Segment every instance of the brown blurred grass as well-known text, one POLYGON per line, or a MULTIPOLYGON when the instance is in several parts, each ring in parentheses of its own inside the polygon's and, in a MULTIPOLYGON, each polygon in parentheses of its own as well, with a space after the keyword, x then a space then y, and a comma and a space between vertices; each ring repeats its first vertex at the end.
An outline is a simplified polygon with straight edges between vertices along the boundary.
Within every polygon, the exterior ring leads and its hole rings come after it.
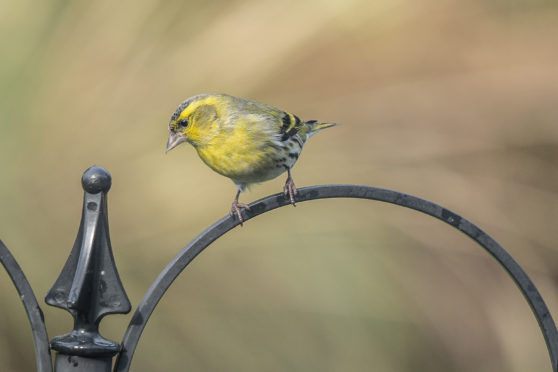
MULTIPOLYGON (((4 48, 0 68, 0 167, 2 174, 0 209, 0 237, 15 254, 39 297, 43 297, 58 275, 75 237, 81 205, 80 173, 94 163, 106 167, 114 178, 109 203, 113 247, 122 279, 134 306, 163 266, 194 236, 225 213, 234 193, 233 184, 204 167, 192 148, 180 148, 165 156, 166 124, 177 103, 193 94, 218 91, 266 102, 306 117, 338 122, 343 125, 314 137, 293 172, 298 186, 328 183, 360 183, 399 190, 438 202, 477 223, 512 253, 539 287, 553 315, 558 316, 557 280, 558 160, 558 8, 553 1, 352 1, 339 2, 166 1, 70 3, 66 2, 7 1, 0 4, 0 39, 4 48)), ((186 270, 160 304, 142 338, 132 367, 136 371, 310 370, 331 371, 550 371, 544 343, 528 305, 500 268, 472 242, 441 224, 413 212, 369 202, 329 200, 285 208, 254 220, 215 243, 186 270)), ((33 371, 32 348, 24 313, 5 274, 0 274, 1 308, 0 358, 6 371, 33 371)), ((71 330, 70 316, 43 306, 51 337, 71 330)), ((107 317, 101 326, 104 336, 119 341, 131 315, 107 317)), ((257 186, 241 197, 247 202, 281 190, 282 179, 257 186)))

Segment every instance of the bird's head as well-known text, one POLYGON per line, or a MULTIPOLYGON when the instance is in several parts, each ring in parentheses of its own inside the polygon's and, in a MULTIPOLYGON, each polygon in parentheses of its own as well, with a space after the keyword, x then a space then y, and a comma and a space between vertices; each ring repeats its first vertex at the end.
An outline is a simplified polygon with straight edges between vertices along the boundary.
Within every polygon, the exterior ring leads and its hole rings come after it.
POLYGON ((184 142, 188 142, 195 146, 205 145, 215 136, 218 129, 218 109, 223 106, 223 98, 221 95, 207 94, 191 97, 180 104, 173 114, 169 123, 169 136, 166 149, 167 152, 184 142))

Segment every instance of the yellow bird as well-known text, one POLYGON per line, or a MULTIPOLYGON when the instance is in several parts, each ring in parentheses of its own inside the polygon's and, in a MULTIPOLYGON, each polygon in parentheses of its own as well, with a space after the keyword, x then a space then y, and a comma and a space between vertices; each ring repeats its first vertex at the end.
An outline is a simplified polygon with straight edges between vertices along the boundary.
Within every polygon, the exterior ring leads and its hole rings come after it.
POLYGON ((308 138, 320 130, 336 125, 332 123, 320 123, 315 120, 303 121, 295 115, 264 104, 224 94, 202 94, 189 98, 181 103, 171 117, 169 124, 170 133, 166 148, 167 152, 184 142, 190 143, 196 150, 201 159, 212 169, 218 173, 229 178, 235 183, 237 191, 231 209, 231 215, 235 214, 242 224, 241 209, 249 209, 248 205, 239 203, 239 195, 250 185, 275 178, 286 171, 287 179, 284 188, 284 194, 289 197, 291 204, 295 205, 296 188, 291 175, 291 170, 298 158, 308 138))

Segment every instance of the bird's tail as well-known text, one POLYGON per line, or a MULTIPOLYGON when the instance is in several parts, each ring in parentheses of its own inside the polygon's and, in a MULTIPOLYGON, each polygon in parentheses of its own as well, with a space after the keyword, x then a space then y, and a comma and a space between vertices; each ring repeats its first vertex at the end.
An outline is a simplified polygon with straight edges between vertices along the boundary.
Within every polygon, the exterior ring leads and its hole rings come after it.
POLYGON ((338 125, 339 124, 333 123, 321 123, 315 120, 310 120, 303 123, 309 128, 307 136, 309 137, 321 130, 324 129, 338 125))

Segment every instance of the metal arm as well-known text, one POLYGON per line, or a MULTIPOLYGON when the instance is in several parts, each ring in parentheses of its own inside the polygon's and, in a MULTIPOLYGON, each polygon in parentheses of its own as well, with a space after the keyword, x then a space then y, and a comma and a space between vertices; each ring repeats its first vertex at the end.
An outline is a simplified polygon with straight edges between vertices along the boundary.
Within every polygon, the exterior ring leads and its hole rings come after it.
MULTIPOLYGON (((298 189, 297 202, 328 198, 355 198, 381 201, 413 209, 434 217, 452 226, 467 235, 493 256, 508 273, 517 285, 532 309, 545 339, 554 372, 558 372, 558 331, 545 303, 532 281, 509 253, 487 234, 468 220, 449 210, 432 202, 410 195, 391 190, 365 186, 351 185, 325 185, 298 189)), ((157 277, 138 306, 130 322, 122 342, 123 348, 117 360, 115 371, 124 372, 129 370, 134 352, 142 332, 153 311, 166 291, 186 266, 202 251, 214 241, 239 224, 238 220, 228 216, 219 220, 195 238, 180 252, 175 257, 157 277)), ((277 208, 289 205, 290 201, 281 194, 275 194, 251 203, 249 211, 243 210, 245 221, 277 208)))

